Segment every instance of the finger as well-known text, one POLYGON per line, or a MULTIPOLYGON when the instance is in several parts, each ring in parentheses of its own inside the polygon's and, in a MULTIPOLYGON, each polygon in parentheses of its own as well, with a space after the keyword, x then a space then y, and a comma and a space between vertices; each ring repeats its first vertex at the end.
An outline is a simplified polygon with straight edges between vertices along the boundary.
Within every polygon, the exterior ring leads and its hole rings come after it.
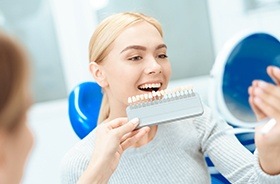
POLYGON ((260 110, 254 103, 254 98, 253 97, 249 97, 249 103, 256 116, 258 120, 261 120, 265 118, 266 117, 267 117, 265 113, 262 113, 264 112, 260 110))
POLYGON ((258 96, 254 98, 254 102, 260 110, 264 112, 264 113, 268 115, 267 113, 268 109, 265 108, 267 107, 262 106, 262 104, 266 104, 266 106, 270 106, 269 111, 271 111, 272 108, 273 110, 274 111, 280 113, 280 108, 279 103, 280 105, 280 99, 270 98, 272 97, 264 93, 260 95, 258 95, 258 96), (260 102, 261 105, 256 104, 256 100, 260 102))
POLYGON ((254 96, 254 89, 258 87, 259 80, 253 80, 252 83, 252 85, 248 87, 248 93, 250 96, 254 96))
POLYGON ((109 128, 114 129, 123 125, 126 123, 127 123, 127 118, 117 118, 111 121, 106 123, 106 124, 109 128))
POLYGON ((136 129, 137 133, 135 135, 127 139, 122 143, 121 144, 123 150, 127 150, 126 149, 134 144, 140 140, 145 135, 150 131, 150 128, 148 127, 145 127, 141 128, 137 130, 136 129))
POLYGON ((257 97, 255 99, 254 97, 254 102, 258 108, 260 108, 267 116, 277 118, 275 119, 279 119, 280 117, 280 113, 279 109, 274 108, 274 105, 273 107, 270 103, 269 105, 266 101, 264 101, 261 99, 257 97))
POLYGON ((252 86, 256 87, 257 85, 258 80, 253 80, 252 85, 252 86))
POLYGON ((137 132, 138 134, 138 131, 136 130, 134 131, 126 133, 121 139, 121 143, 122 142, 129 138, 130 137, 134 136, 137 132))
POLYGON ((136 130, 134 130, 131 132, 127 133, 121 138, 121 142, 123 142, 127 139, 136 135, 142 128, 136 130))
MULTIPOLYGON (((265 83, 267 82, 260 81, 259 83, 259 87, 255 88, 253 94, 254 92, 255 97, 259 98, 260 100, 264 102, 272 108, 279 112, 280 114, 280 87, 275 86, 271 84, 265 83)), ((263 112, 263 108, 262 106, 258 106, 258 108, 260 108, 263 112)))
POLYGON ((269 98, 280 99, 280 86, 276 86, 273 84, 268 83, 264 81, 258 81, 257 87, 254 87, 253 89, 255 92, 254 93, 253 91, 254 95, 257 95, 257 93, 255 93, 256 92, 260 92, 258 88, 259 88, 267 94, 268 94, 269 98), (258 90, 256 91, 254 90, 258 90))
POLYGON ((280 69, 277 67, 273 66, 269 66, 268 68, 267 66, 267 72, 268 74, 275 83, 276 85, 280 85, 280 69))
POLYGON ((254 90, 253 86, 250 86, 248 89, 248 94, 251 96, 253 96, 253 88, 254 90))
POLYGON ((252 94, 252 96, 257 96, 262 98, 267 101, 273 101, 275 104, 276 102, 278 107, 278 101, 280 104, 280 86, 276 86, 273 84, 268 83, 264 81, 259 81, 256 83, 258 83, 256 87, 253 87, 251 92, 252 94))
POLYGON ((114 130, 120 137, 122 137, 126 134, 133 131, 137 126, 139 123, 139 119, 137 118, 135 118, 133 119, 119 127, 114 130))
POLYGON ((248 100, 250 105, 258 120, 264 119, 266 116, 266 114, 265 114, 255 105, 253 101, 255 100, 253 100, 254 96, 254 89, 258 86, 257 84, 257 80, 254 80, 252 83, 252 87, 251 85, 248 89, 249 96, 249 100, 248 100))

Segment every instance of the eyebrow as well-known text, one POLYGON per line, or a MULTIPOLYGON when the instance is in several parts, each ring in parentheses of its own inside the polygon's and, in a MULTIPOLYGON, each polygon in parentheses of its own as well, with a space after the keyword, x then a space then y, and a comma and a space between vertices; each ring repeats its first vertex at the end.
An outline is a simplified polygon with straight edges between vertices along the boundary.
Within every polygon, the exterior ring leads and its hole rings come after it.
POLYGON ((165 44, 161 44, 157 46, 156 49, 157 50, 162 48, 166 48, 167 50, 167 46, 165 44))
MULTIPOLYGON (((144 51, 148 49, 147 48, 143 46, 137 45, 132 45, 130 46, 129 46, 122 50, 120 53, 122 53, 126 51, 131 49, 140 50, 144 51)), ((161 44, 157 46, 155 50, 157 50, 162 48, 166 48, 168 47, 164 44, 161 44)))

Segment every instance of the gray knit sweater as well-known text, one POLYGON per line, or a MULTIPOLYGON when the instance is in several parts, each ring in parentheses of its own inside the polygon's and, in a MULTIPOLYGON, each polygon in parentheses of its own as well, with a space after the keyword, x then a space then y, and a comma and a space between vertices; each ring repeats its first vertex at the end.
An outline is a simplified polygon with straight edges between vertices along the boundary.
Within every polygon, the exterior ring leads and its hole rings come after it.
MULTIPOLYGON (((213 116, 211 111, 206 105, 204 114, 200 117, 177 122, 159 125, 156 135, 152 141, 142 147, 136 148, 130 148, 124 152, 117 169, 111 177, 108 183, 115 183, 128 184, 137 183, 142 184, 146 183, 173 184, 184 184, 188 183, 193 184, 203 184, 210 183, 210 177, 204 157, 206 153, 210 157, 218 170, 232 183, 240 183, 245 184, 250 183, 255 184, 259 183, 280 184, 280 175, 270 176, 263 172, 259 166, 257 154, 253 155, 242 145, 239 142, 234 135, 229 135, 224 132, 232 128, 225 121, 213 116)), ((86 168, 90 160, 92 152, 94 148, 95 131, 93 130, 89 135, 79 142, 67 153, 62 161, 61 176, 61 180, 63 184, 72 184, 76 183, 78 179, 86 168)))

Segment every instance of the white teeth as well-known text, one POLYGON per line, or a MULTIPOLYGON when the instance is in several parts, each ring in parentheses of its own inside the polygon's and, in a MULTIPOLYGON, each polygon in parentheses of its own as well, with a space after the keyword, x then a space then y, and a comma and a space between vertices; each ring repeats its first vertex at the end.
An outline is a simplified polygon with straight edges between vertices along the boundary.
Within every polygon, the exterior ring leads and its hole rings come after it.
MULTIPOLYGON (((193 92, 194 94, 193 87, 191 86, 188 86, 184 87, 180 87, 173 89, 167 89, 158 91, 154 91, 147 93, 142 94, 134 96, 128 98, 128 104, 137 104, 142 102, 165 98, 167 99, 178 98, 178 97, 188 95, 186 96, 192 95, 193 92)), ((146 84, 141 86, 142 88, 145 86, 153 86, 153 85, 157 87, 161 85, 159 84, 146 84)))
POLYGON ((144 89, 155 88, 160 88, 161 87, 161 83, 154 83, 152 84, 146 84, 139 86, 140 89, 144 89))

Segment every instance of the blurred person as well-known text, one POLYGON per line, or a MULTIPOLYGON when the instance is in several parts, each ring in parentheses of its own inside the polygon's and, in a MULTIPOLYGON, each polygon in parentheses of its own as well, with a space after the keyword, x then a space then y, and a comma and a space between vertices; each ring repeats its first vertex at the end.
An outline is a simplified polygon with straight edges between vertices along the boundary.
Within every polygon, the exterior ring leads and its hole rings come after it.
POLYGON ((29 90, 29 73, 28 58, 24 49, 15 39, 0 31, 0 86, 1 84, 0 91, 0 183, 15 184, 20 183, 23 174, 26 161, 33 144, 33 135, 27 123, 27 112, 32 102, 29 90))

